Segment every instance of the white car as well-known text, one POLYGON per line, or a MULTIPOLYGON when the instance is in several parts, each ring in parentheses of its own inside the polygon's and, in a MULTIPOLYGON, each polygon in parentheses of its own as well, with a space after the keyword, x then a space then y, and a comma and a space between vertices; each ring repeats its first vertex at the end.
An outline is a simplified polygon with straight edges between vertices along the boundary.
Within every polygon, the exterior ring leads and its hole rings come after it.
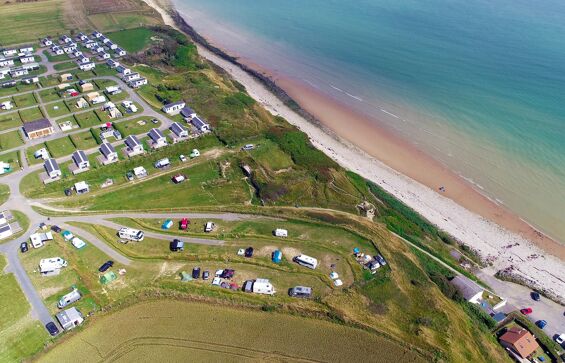
POLYGON ((565 341, 565 333, 563 334, 561 334, 555 338, 555 341, 560 345, 562 345, 565 341))
POLYGON ((187 160, 186 156, 181 154, 179 157, 179 158, 181 162, 185 162, 187 160))

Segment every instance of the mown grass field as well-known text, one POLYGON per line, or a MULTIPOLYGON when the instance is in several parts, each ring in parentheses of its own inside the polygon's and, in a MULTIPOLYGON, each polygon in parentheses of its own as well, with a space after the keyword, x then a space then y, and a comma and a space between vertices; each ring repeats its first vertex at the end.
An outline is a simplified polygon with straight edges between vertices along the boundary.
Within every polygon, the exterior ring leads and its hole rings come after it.
POLYGON ((0 149, 3 150, 7 150, 23 145, 24 141, 23 142, 22 136, 19 130, 16 130, 0 134, 0 149))
POLYGON ((44 0, 33 2, 3 2, 0 6, 0 43, 4 45, 21 43, 35 41, 42 36, 50 34, 55 35, 62 32, 66 29, 63 12, 63 4, 65 0, 44 0))
POLYGON ((0 131, 1 131, 21 126, 22 122, 18 112, 12 112, 8 114, 4 114, 0 113, 0 131))
MULTIPOLYGON (((8 186, 4 184, 0 184, 0 205, 4 204, 8 199, 10 194, 10 190, 8 186)), ((1 271, 1 267, 0 265, 0 269, 1 271)))
POLYGON ((397 361, 400 356, 403 362, 421 362, 426 361, 413 352, 385 338, 360 330, 322 321, 280 314, 241 310, 176 301, 163 301, 138 304, 99 320, 88 329, 78 334, 40 358, 40 362, 58 362, 72 360, 79 348, 84 362, 96 361, 101 358, 112 361, 130 361, 140 359, 164 359, 168 361, 181 361, 189 356, 193 359, 239 361, 275 359, 280 361, 303 359, 321 361, 345 361, 374 362, 377 356, 384 361, 397 361), (90 341, 88 345, 83 344, 84 340, 90 341))
POLYGON ((128 52, 136 52, 141 50, 146 47, 150 40, 151 36, 156 35, 153 31, 147 28, 137 28, 131 29, 122 30, 115 32, 108 33, 107 36, 115 43, 128 52))

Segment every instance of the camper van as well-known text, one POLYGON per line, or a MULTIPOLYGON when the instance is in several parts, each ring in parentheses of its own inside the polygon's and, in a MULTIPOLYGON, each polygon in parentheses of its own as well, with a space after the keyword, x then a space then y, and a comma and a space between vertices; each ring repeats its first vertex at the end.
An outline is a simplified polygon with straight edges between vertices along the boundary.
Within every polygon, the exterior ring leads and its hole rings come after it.
POLYGON ((123 227, 118 231, 118 235, 120 238, 135 241, 142 241, 144 237, 144 233, 142 231, 129 228, 125 227, 123 227))
POLYGON ((54 258, 41 259, 39 265, 41 274, 42 273, 47 273, 55 271, 67 266, 68 264, 69 263, 65 260, 59 257, 52 257, 54 258))
POLYGON ((166 167, 170 165, 170 162, 168 158, 164 158, 159 160, 154 164, 155 168, 162 168, 166 167))
POLYGON ((293 258, 293 261, 303 266, 311 269, 315 269, 316 268, 318 263, 317 259, 314 258, 306 255, 298 255, 293 258))
POLYGON ((268 279, 256 279, 253 284, 252 288, 252 292, 254 293, 261 294, 272 295, 276 292, 273 286, 268 279))
POLYGON ((312 288, 310 287, 300 286, 296 286, 290 289, 289 290, 289 296, 294 297, 308 298, 312 296, 312 288))
POLYGON ((61 309, 81 299, 81 295, 80 293, 75 287, 71 292, 63 296, 59 301, 57 305, 58 308, 61 309))
POLYGON ((282 229, 279 228, 275 229, 274 234, 277 237, 288 237, 288 231, 286 229, 282 229))
POLYGON ((206 233, 212 232, 215 226, 216 225, 212 222, 207 222, 205 226, 205 232, 208 232, 206 233))

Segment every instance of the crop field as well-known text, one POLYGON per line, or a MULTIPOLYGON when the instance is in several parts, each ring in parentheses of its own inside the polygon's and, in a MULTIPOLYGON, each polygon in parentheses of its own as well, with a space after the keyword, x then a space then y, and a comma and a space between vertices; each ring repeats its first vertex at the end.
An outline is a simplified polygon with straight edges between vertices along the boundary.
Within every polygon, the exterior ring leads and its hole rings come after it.
POLYGON ((0 6, 0 15, 0 43, 4 45, 21 43, 35 41, 40 37, 50 34, 57 34, 64 31, 66 28, 63 17, 63 6, 64 0, 45 0, 33 2, 3 2, 0 6))
POLYGON ((240 310, 175 301, 163 301, 138 304, 101 319, 63 344, 55 347, 38 360, 42 362, 58 362, 72 360, 79 349, 85 363, 101 360, 116 361, 133 361, 141 359, 164 359, 168 361, 181 361, 189 355, 193 360, 222 360, 233 361, 264 360, 297 360, 374 362, 376 355, 384 361, 397 361, 401 356, 403 362, 424 362, 423 358, 394 342, 364 331, 327 322, 279 314, 240 310), (120 329, 108 329, 119 325, 120 329), (350 342, 355 342, 353 349, 350 342))

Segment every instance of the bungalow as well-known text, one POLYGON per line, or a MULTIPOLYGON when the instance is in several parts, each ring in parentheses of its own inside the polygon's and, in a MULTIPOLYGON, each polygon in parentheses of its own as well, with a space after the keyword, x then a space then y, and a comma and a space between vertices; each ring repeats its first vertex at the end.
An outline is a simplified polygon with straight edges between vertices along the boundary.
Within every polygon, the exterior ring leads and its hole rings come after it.
POLYGON ((98 46, 94 48, 94 51, 97 53, 101 53, 105 52, 105 49, 102 47, 98 45, 98 46))
POLYGON ((90 166, 89 160, 88 159, 84 151, 80 150, 76 150, 72 155, 72 159, 76 166, 76 167, 82 171, 87 170, 90 166))
POLYGON ((210 129, 210 125, 205 122, 197 116, 191 119, 192 126, 193 125, 198 131, 203 132, 209 132, 211 128, 210 129))
POLYGON ((78 50, 76 50, 73 52, 73 56, 79 58, 77 57, 81 57, 83 55, 82 51, 78 50))
POLYGON ((90 58, 83 56, 81 56, 77 61, 79 62, 79 66, 81 64, 89 63, 90 62, 90 58))
POLYGON ((64 54, 64 50, 57 46, 51 48, 52 52, 56 55, 62 55, 64 54))
POLYGON ((126 82, 130 82, 137 79, 141 78, 142 77, 138 74, 140 73, 130 73, 128 74, 123 74, 125 75, 121 78, 126 82))
POLYGON ((93 91, 94 87, 92 83, 88 82, 81 84, 79 87, 82 93, 87 92, 93 91))
POLYGON ((33 62, 35 62, 35 57, 32 55, 27 55, 29 56, 20 57, 20 62, 23 64, 33 62))
POLYGON ((45 39, 44 37, 41 41, 42 46, 46 47, 49 46, 53 45, 53 43, 51 39, 47 37, 45 39))
POLYGON ((10 100, 8 100, 0 103, 0 109, 5 110, 10 110, 14 107, 13 106, 10 100))
POLYGON ((29 74, 29 72, 27 69, 21 68, 12 68, 10 71, 11 78, 12 77, 18 77, 29 74))
POLYGON ((106 102, 106 97, 102 95, 99 96, 94 98, 91 102, 94 105, 99 104, 105 102, 106 102))
POLYGON ((105 165, 118 161, 118 155, 112 144, 105 142, 103 143, 102 143, 100 147, 100 151, 105 160, 103 162, 104 166, 105 165))
POLYGON ((137 88, 143 85, 147 85, 148 83, 147 79, 143 77, 141 78, 135 79, 128 83, 129 86, 133 88, 137 88))
POLYGON ((76 107, 79 108, 88 108, 89 106, 88 102, 83 98, 81 97, 76 103, 76 107))
POLYGON ((22 79, 22 83, 27 84, 31 84, 38 83, 39 81, 39 77, 37 76, 30 76, 32 77, 27 77, 22 79))
POLYGON ((110 86, 105 88, 105 92, 110 95, 114 95, 118 94, 122 92, 122 89, 118 86, 110 86))
POLYGON ((14 80, 9 80, 11 81, 7 81, 0 83, 0 88, 8 88, 16 86, 16 81, 14 80))
POLYGON ((112 43, 110 39, 104 36, 101 36, 100 39, 101 40, 103 44, 107 45, 111 43, 112 43))
POLYGON ((184 117, 187 122, 191 119, 197 116, 196 112, 191 108, 187 106, 185 106, 181 111, 181 115, 184 117))
POLYGON ((89 191, 89 186, 85 181, 81 181, 76 183, 75 183, 74 187, 75 191, 78 195, 88 193, 89 191))
POLYGON ((180 112, 185 106, 186 105, 184 101, 177 101, 179 102, 170 103, 163 106, 162 110, 166 113, 170 115, 175 115, 180 113, 180 112))
POLYGON ((12 56, 14 56, 19 52, 15 49, 6 49, 2 51, 3 55, 7 57, 12 56))
POLYGON ((65 82, 73 79, 73 78, 72 74, 68 73, 64 73, 59 76, 59 81, 61 82, 65 82))
POLYGON ((111 59, 108 59, 106 62, 107 65, 111 68, 115 68, 119 66, 120 66, 119 62, 117 62, 111 59))
POLYGON ((109 53, 104 52, 100 54, 99 53, 99 58, 104 60, 105 59, 110 59, 111 57, 109 53))
POLYGON ((68 35, 64 35, 60 37, 60 42, 63 44, 67 44, 72 42, 72 40, 68 35))
POLYGON ((152 128, 148 134, 149 137, 152 141, 152 148, 156 149, 167 145, 167 140, 163 133, 159 129, 155 128, 152 128))
POLYGON ((0 67, 4 67, 13 66, 14 64, 14 60, 10 59, 2 59, 4 60, 0 60, 0 67))
POLYGON ((55 159, 50 158, 50 159, 45 160, 44 167, 46 171, 48 176, 52 179, 57 179, 55 178, 61 177, 62 173, 55 159))
POLYGON ((539 346, 535 338, 529 331, 524 328, 518 327, 510 327, 500 338, 500 343, 508 350, 512 353, 518 355, 521 359, 526 359, 532 355, 539 347, 539 346))
POLYGON ((80 32, 77 36, 76 39, 80 41, 83 41, 88 40, 88 35, 87 37, 84 33, 80 32))
POLYGON ((88 49, 92 49, 98 47, 98 43, 90 40, 91 41, 89 41, 85 43, 84 42, 84 46, 88 49))
POLYGON ((178 122, 174 122, 170 127, 170 129, 178 139, 187 138, 189 135, 188 130, 178 122))
POLYGON ((462 275, 458 275, 450 281, 453 286, 459 291, 465 300, 471 303, 475 304, 479 304, 481 300, 483 295, 484 289, 477 284, 466 277, 462 275))
POLYGON ((30 139, 34 139, 50 135, 54 133, 54 129, 50 121, 46 118, 42 118, 34 121, 28 122, 23 123, 23 130, 26 136, 30 139))
POLYGON ((63 311, 56 314, 56 317, 59 322, 61 326, 64 330, 70 330, 79 325, 85 320, 79 310, 74 307, 71 308, 63 311))
POLYGON ((11 68, 0 68, 0 75, 5 76, 9 75, 10 69, 11 68))
POLYGON ((27 47, 23 47, 19 49, 20 54, 21 53, 28 54, 33 53, 34 49, 33 47, 29 46, 27 47))
POLYGON ((105 43, 107 47, 111 49, 112 50, 114 50, 118 48, 118 45, 110 41, 111 42, 105 43))
POLYGON ((92 34, 92 36, 98 39, 99 38, 103 37, 103 34, 97 31, 94 31, 92 34))
POLYGON ((64 45, 62 48, 64 52, 64 53, 69 54, 73 53, 76 49, 77 48, 68 45, 64 45))
POLYGON ((87 71, 91 70, 95 68, 95 63, 91 62, 90 63, 80 64, 79 67, 82 71, 87 71))
POLYGON ((9 237, 13 235, 13 232, 9 223, 5 223, 0 225, 0 239, 3 239, 9 237))
POLYGON ((30 63, 24 64, 22 66, 23 69, 29 70, 27 71, 39 69, 39 64, 35 62, 30 63))
POLYGON ((127 54, 126 51, 121 48, 119 48, 119 47, 115 49, 114 52, 117 56, 125 56, 127 54))
POLYGON ((130 135, 124 141, 127 148, 126 151, 127 155, 130 157, 140 154, 144 153, 143 145, 141 144, 135 135, 130 135))
POLYGON ((118 65, 116 68, 117 72, 123 74, 123 75, 127 75, 133 72, 128 68, 123 65, 118 65))

